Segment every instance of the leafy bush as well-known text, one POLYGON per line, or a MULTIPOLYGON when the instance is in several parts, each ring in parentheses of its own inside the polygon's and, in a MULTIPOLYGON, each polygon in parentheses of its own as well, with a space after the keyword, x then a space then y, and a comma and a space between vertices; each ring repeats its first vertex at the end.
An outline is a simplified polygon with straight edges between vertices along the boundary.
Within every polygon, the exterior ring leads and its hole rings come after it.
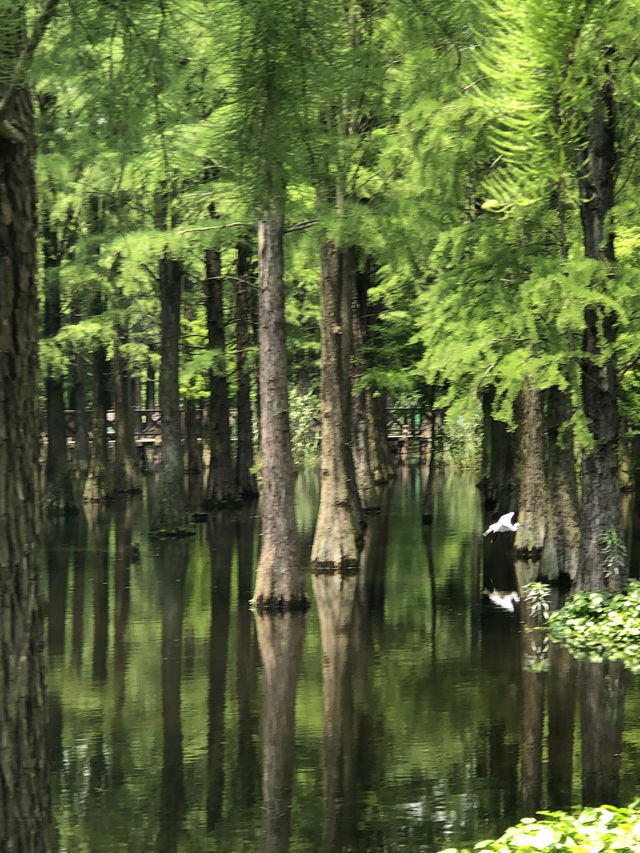
MULTIPOLYGON (((559 853, 563 851, 574 851, 578 853, 600 853, 604 851, 616 851, 620 853, 636 853, 640 848, 640 813, 634 804, 629 808, 616 808, 609 806, 585 809, 575 817, 563 812, 540 812, 544 819, 526 818, 516 825, 510 828, 497 840, 481 841, 474 846, 475 853, 509 853, 514 850, 520 853, 559 853)), ((470 849, 448 848, 444 853, 471 853, 470 849)))
POLYGON ((448 413, 444 423, 444 430, 443 441, 445 461, 455 469, 470 469, 478 467, 481 459, 482 446, 481 420, 479 411, 468 411, 454 416, 448 413))
POLYGON ((289 407, 292 447, 294 461, 297 466, 314 461, 318 458, 320 446, 318 440, 320 417, 319 396, 316 392, 300 393, 296 388, 291 388, 289 394, 289 407))
POLYGON ((632 672, 640 672, 640 580, 631 580, 625 589, 615 595, 606 591, 596 592, 579 591, 558 611, 550 615, 549 622, 551 637, 566 646, 575 657, 596 660, 605 658, 621 660, 632 672))

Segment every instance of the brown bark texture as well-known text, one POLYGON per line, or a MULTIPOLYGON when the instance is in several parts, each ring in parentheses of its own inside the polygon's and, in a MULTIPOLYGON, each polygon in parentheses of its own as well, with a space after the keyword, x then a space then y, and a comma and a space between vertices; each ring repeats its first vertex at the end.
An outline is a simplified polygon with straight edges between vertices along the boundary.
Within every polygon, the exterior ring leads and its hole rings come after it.
POLYGON ((179 346, 181 290, 181 267, 179 263, 165 255, 159 262, 159 270, 161 305, 161 365, 159 386, 162 432, 162 458, 152 523, 153 529, 157 531, 176 531, 183 527, 186 521, 186 508, 183 479, 184 469, 181 441, 179 399, 179 346))
MULTIPOLYGON (((15 90, 8 110, 0 119, 0 653, 0 849, 40 853, 49 849, 50 808, 45 737, 45 690, 39 556, 40 521, 39 517, 37 379, 38 350, 35 225, 36 217, 32 105, 29 91, 22 88, 15 90), (5 125, 11 133, 4 136, 5 125)), ((5 84, 0 84, 0 104, 9 93, 5 84)))
MULTIPOLYGON (((585 457, 582 464, 581 560, 575 587, 582 589, 600 589, 606 586, 616 591, 626 583, 627 572, 624 568, 610 574, 603 571, 602 538, 613 535, 622 540, 622 510, 618 454, 619 426, 616 367, 613 354, 602 360, 602 350, 615 342, 617 317, 611 312, 601 317, 593 307, 586 307, 584 315, 583 350, 586 355, 582 362, 582 390, 584 411, 593 440, 593 448, 585 457)), ((606 218, 613 204, 617 166, 615 142, 616 120, 613 81, 609 78, 599 92, 591 119, 589 137, 579 156, 578 171, 585 256, 601 261, 612 269, 615 260, 614 253, 613 232, 606 233, 606 218)))
POLYGON ((309 603, 299 558, 294 503, 294 469, 291 448, 288 397, 284 301, 283 266, 283 218, 279 215, 273 218, 261 220, 258 225, 259 281, 260 424, 260 439, 262 470, 261 543, 253 601, 258 610, 307 608, 309 603))
POLYGON ((315 572, 357 570, 362 539, 361 509, 356 487, 352 452, 350 359, 352 350, 351 341, 351 313, 353 288, 352 259, 339 251, 331 241, 325 240, 321 247, 321 393, 321 420, 322 436, 320 501, 311 556, 311 570, 315 572))
POLYGON ((256 476, 254 471, 253 434, 253 423, 251 403, 251 379, 247 363, 247 352, 251 342, 250 329, 250 297, 249 290, 250 268, 250 258, 248 246, 241 243, 237 249, 236 320, 237 428, 236 484, 242 498, 248 500, 257 497, 258 491, 256 476))
POLYGON ((205 503, 210 508, 238 505, 239 498, 234 475, 230 432, 228 384, 226 374, 224 316, 220 253, 218 250, 207 250, 205 258, 206 266, 206 300, 209 348, 217 352, 216 363, 210 372, 209 443, 210 441, 210 462, 205 503))

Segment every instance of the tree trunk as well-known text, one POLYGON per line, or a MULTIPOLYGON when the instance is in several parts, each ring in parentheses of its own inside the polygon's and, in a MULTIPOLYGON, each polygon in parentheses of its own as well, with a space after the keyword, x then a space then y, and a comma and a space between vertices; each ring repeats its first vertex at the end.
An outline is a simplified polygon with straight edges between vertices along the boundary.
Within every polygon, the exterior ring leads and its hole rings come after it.
POLYGON ((580 549, 580 518, 573 439, 570 429, 565 430, 564 434, 560 436, 560 427, 569 422, 571 411, 571 401, 567 394, 556 388, 550 388, 547 394, 546 431, 548 438, 548 458, 547 465, 553 527, 550 533, 554 535, 558 572, 567 576, 573 581, 577 575, 580 549))
POLYGON ((75 412, 75 431, 74 466, 76 474, 80 481, 80 485, 84 488, 84 483, 88 474, 90 462, 89 419, 87 411, 87 402, 85 385, 86 369, 86 357, 81 353, 76 353, 72 363, 72 383, 70 406, 75 412))
POLYGON ((128 371, 121 354, 120 344, 123 339, 123 331, 116 328, 116 336, 114 340, 113 367, 114 376, 115 442, 114 491, 132 493, 141 491, 141 476, 139 460, 135 440, 131 393, 131 384, 128 371))
POLYGON ((249 280, 250 276, 249 251, 248 247, 242 243, 237 246, 238 257, 237 266, 236 299, 236 338, 237 404, 237 437, 236 482, 238 490, 243 499, 250 500, 258 496, 256 476, 254 471, 253 436, 253 426, 251 404, 251 379, 247 364, 247 351, 250 345, 250 335, 249 280))
POLYGON ((261 220, 258 225, 259 278, 260 404, 260 442, 262 461, 261 550, 258 563, 254 599, 257 610, 307 608, 309 604, 302 570, 299 562, 294 505, 294 469, 291 448, 288 396, 284 304, 283 263, 283 218, 281 214, 261 220))
MULTIPOLYGON (((582 388, 584 413, 593 439, 593 447, 583 460, 582 479, 581 561, 575 586, 580 589, 620 589, 627 580, 627 567, 622 565, 614 572, 604 572, 602 546, 603 537, 614 537, 623 540, 621 496, 618 457, 619 424, 615 357, 611 354, 603 361, 601 351, 615 342, 617 317, 612 312, 601 318, 592 307, 586 307, 584 315, 583 351, 586 355, 582 362, 582 388)), ((613 204, 617 165, 615 145, 616 122, 613 83, 609 78, 602 87, 591 120, 590 136, 580 155, 578 166, 578 182, 581 201, 580 208, 586 257, 598 259, 611 268, 614 263, 613 232, 605 233, 606 218, 613 204)))
POLYGON ((208 508, 216 508, 236 506, 240 502, 235 480, 233 468, 229 419, 229 400, 226 367, 222 277, 219 250, 206 250, 206 283, 205 283, 209 348, 215 352, 215 363, 210 372, 210 397, 209 420, 210 462, 205 503, 208 508))
MULTIPOLYGON (((50 819, 45 731, 46 706, 39 559, 40 546, 39 489, 39 421, 37 407, 37 380, 38 346, 35 229, 36 206, 35 194, 33 117, 30 92, 25 88, 16 90, 6 115, 0 115, 0 386, 0 608, 0 825, 0 849, 26 852, 47 850, 50 819), (2 125, 9 123, 20 138, 4 138, 2 125)), ((16 33, 21 32, 20 5, 10 15, 16 33)), ((0 103, 7 94, 7 85, 0 82, 0 103)), ((10 56, 10 46, 4 45, 4 56, 10 56)))
MULTIPOLYGON (((352 430, 353 434, 352 445, 356 480, 362 508, 365 512, 378 511, 381 505, 380 490, 374 478, 374 470, 371 457, 371 444, 369 433, 369 421, 367 405, 367 395, 371 393, 366 387, 354 393, 352 400, 352 430)), ((369 276, 364 274, 356 274, 352 312, 352 324, 353 356, 351 370, 352 387, 355 389, 365 370, 364 355, 364 346, 367 339, 367 291, 369 283, 369 276)))
POLYGON ((162 456, 152 526, 155 531, 178 532, 186 523, 186 507, 183 478, 184 470, 180 428, 179 393, 179 352, 181 285, 181 265, 166 255, 159 261, 159 271, 161 306, 161 346, 160 401, 162 433, 162 456))
MULTIPOLYGON (((113 497, 113 480, 112 471, 108 458, 108 446, 106 420, 108 405, 108 391, 107 386, 108 368, 106 351, 103 346, 98 346, 93 355, 93 394, 92 417, 92 440, 90 450, 89 472, 83 489, 83 501, 87 503, 107 501, 113 497)), ((99 296, 95 313, 99 314, 102 310, 99 296)))
POLYGON ((352 259, 339 252, 331 241, 326 240, 321 247, 321 405, 322 440, 320 501, 311 556, 312 572, 357 570, 362 539, 361 510, 357 494, 351 447, 351 403, 349 362, 351 355, 351 312, 353 285, 352 259))
MULTIPOLYGON (((62 379, 50 369, 46 382, 47 426, 48 441, 46 471, 46 482, 43 500, 43 506, 48 514, 74 515, 78 510, 74 497, 72 472, 68 461, 64 397, 62 379)), ((44 335, 51 338, 57 334, 61 325, 59 274, 60 255, 55 234, 47 227, 45 231, 45 260, 44 264, 45 302, 44 335)))
POLYGON ((545 560, 538 568, 538 574, 544 575, 548 580, 556 579, 558 571, 555 556, 555 540, 549 534, 549 513, 551 497, 548 489, 546 473, 544 416, 542 393, 525 380, 520 394, 519 413, 519 424, 521 468, 518 519, 521 525, 515 535, 515 551, 519 560, 545 560))
POLYGON ((516 510, 520 487, 520 443, 517 431, 508 431, 506 425, 492 417, 492 407, 496 389, 491 388, 484 391, 482 395, 483 421, 483 454, 481 480, 478 485, 483 495, 485 508, 498 516, 511 510, 516 510))

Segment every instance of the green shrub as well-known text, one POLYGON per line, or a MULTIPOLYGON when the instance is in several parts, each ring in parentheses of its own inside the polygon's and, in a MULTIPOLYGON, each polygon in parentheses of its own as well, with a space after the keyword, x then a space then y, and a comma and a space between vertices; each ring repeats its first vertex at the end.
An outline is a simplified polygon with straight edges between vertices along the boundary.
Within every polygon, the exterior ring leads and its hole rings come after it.
MULTIPOLYGON (((561 811, 551 812, 540 812, 542 819, 526 818, 506 831, 499 839, 478 842, 472 849, 476 853, 508 853, 512 851, 520 853, 560 853, 565 850, 574 853, 602 853, 607 850, 619 853, 636 853, 640 848, 640 813, 634 804, 629 808, 616 808, 609 806, 585 809, 575 817, 561 811)), ((448 848, 444 853, 471 853, 470 849, 448 848)))

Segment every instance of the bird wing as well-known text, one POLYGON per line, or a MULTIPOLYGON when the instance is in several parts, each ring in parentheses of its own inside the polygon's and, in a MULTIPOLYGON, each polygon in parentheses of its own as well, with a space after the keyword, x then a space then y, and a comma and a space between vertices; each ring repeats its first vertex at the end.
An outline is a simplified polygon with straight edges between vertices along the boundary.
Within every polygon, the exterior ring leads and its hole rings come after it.
POLYGON ((509 527, 512 525, 512 521, 514 514, 516 513, 512 511, 500 517, 496 523, 498 527, 502 525, 509 527))

